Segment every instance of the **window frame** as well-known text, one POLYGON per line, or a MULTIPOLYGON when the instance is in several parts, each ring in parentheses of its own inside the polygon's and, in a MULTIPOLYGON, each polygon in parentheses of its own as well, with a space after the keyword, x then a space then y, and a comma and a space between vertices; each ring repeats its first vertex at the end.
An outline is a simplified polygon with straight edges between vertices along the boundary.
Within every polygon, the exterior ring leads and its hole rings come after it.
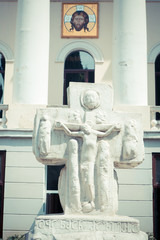
MULTIPOLYGON (((50 210, 51 210, 53 206, 50 206, 49 202, 47 201, 51 201, 53 200, 52 196, 53 198, 56 194, 56 196, 58 195, 59 197, 58 189, 56 190, 48 190, 47 187, 48 171, 48 165, 46 165, 45 168, 45 213, 48 214, 58 213, 62 213, 62 211, 58 212, 60 211, 50 212, 50 210)), ((59 205, 59 200, 57 204, 59 205)))
POLYGON ((0 151, 1 158, 2 160, 0 165, 1 171, 0 186, 1 188, 2 186, 2 193, 1 202, 0 209, 1 207, 0 222, 0 238, 2 238, 3 234, 3 219, 4 203, 4 196, 5 180, 5 167, 6 155, 6 151, 0 151))
POLYGON ((74 50, 70 52, 67 56, 64 62, 64 76, 63 91, 63 104, 66 105, 67 103, 67 89, 66 74, 69 73, 84 73, 84 82, 88 82, 89 84, 89 73, 93 72, 94 79, 93 84, 95 81, 95 60, 92 55, 88 52, 83 50, 74 50), (94 69, 73 69, 75 68, 71 69, 65 68, 65 63, 67 59, 71 54, 75 53, 76 52, 84 52, 89 55, 90 55, 90 56, 94 62, 94 69))

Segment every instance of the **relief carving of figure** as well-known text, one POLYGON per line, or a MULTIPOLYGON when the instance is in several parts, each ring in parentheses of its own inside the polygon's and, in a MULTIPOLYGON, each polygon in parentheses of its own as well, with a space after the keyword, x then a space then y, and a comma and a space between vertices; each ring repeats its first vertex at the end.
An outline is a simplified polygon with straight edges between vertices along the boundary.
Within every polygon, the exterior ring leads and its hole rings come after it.
POLYGON ((88 89, 87 91, 86 89, 86 91, 82 93, 81 98, 81 103, 84 108, 91 110, 98 108, 100 104, 100 100, 99 93, 93 90, 88 89))
POLYGON ((125 131, 123 141, 123 150, 122 152, 123 160, 129 160, 133 159, 137 157, 137 150, 138 140, 136 130, 136 122, 133 120, 129 120, 125 125, 125 131))
POLYGON ((107 141, 101 140, 98 145, 97 163, 96 161, 98 176, 98 204, 101 212, 105 212, 108 215, 114 215, 118 209, 118 199, 117 182, 115 178, 114 177, 114 173, 113 162, 110 155, 110 147, 107 141))
MULTIPOLYGON (((68 107, 57 106, 39 110, 35 119, 35 129, 33 137, 34 152, 38 161, 50 165, 65 165, 61 170, 58 182, 58 191, 61 204, 65 214, 59 218, 59 215, 49 217, 37 217, 36 223, 41 222, 38 231, 42 232, 47 231, 46 237, 51 238, 54 236, 59 239, 66 238, 73 239, 81 238, 81 232, 85 233, 82 238, 91 239, 92 232, 96 239, 114 239, 123 238, 124 232, 130 237, 129 233, 132 233, 131 238, 135 232, 127 223, 132 224, 132 218, 129 222, 127 217, 121 220, 121 216, 116 215, 118 208, 118 179, 114 167, 123 169, 132 168, 139 165, 143 160, 144 153, 143 142, 143 132, 140 114, 120 112, 113 111, 112 98, 112 90, 110 86, 101 84, 83 84, 71 84, 69 88, 69 103, 68 107), (43 219, 45 226, 40 220, 43 219)), ((133 228, 138 227, 138 221, 135 221, 133 228)), ((45 238, 44 234, 38 238, 45 238)), ((139 234, 132 238, 139 237, 139 234)), ((35 231, 35 236, 36 234, 36 224, 35 231)))
POLYGON ((83 194, 82 204, 83 212, 89 212, 93 210, 95 206, 94 202, 95 198, 94 174, 94 170, 97 153, 97 140, 98 138, 102 138, 107 136, 113 131, 120 131, 120 126, 118 125, 119 124, 111 126, 108 130, 104 131, 106 132, 94 130, 91 126, 86 123, 82 124, 79 131, 70 131, 70 130, 65 124, 61 122, 56 122, 56 127, 63 129, 67 135, 74 137, 78 137, 82 138, 82 144, 80 162, 80 169, 81 183, 83 194))
POLYGON ((51 123, 48 116, 46 115, 45 115, 40 119, 39 130, 39 135, 38 144, 39 152, 41 156, 45 156, 48 155, 49 151, 50 151, 51 135, 51 123))
MULTIPOLYGON (((87 213, 92 212, 95 208, 95 170, 96 160, 98 156, 99 162, 98 168, 101 168, 101 167, 102 161, 105 166, 103 170, 101 169, 100 174, 100 183, 102 180, 102 185, 98 187, 104 190, 108 183, 108 180, 104 181, 103 177, 105 172, 105 168, 110 161, 109 150, 109 146, 107 149, 107 143, 103 144, 105 146, 101 152, 99 156, 97 155, 98 145, 98 141, 102 138, 106 137, 113 132, 120 132, 121 128, 120 124, 104 124, 106 115, 101 110, 100 120, 98 120, 98 125, 100 126, 100 130, 95 128, 94 123, 89 120, 85 119, 86 123, 82 123, 79 113, 75 113, 74 115, 72 110, 69 115, 68 121, 70 122, 66 123, 62 121, 55 121, 55 130, 62 130, 69 136, 82 139, 82 144, 80 150, 79 163, 80 186, 81 196, 82 212, 87 213)), ((81 103, 84 108, 88 111, 92 111, 100 106, 100 97, 98 92, 90 89, 88 89, 81 94, 81 103)), ((67 164, 68 170, 73 163, 73 157, 76 163, 77 161, 78 150, 77 153, 69 146, 69 164, 67 164)), ((104 198, 108 198, 109 194, 101 190, 101 198, 99 199, 101 206, 102 212, 107 207, 103 205, 104 198)), ((113 172, 113 164, 112 162, 111 171, 112 173, 110 177, 114 179, 113 172)), ((61 173, 60 182, 64 178, 61 173)), ((77 198, 75 201, 79 206, 77 198)), ((73 183, 68 185, 73 187, 73 183)), ((68 177, 71 178, 71 172, 68 177)), ((97 118, 96 120, 95 120, 97 125, 97 118)), ((101 147, 103 145, 99 143, 101 147)), ((113 198, 110 202, 113 202, 113 198)), ((61 201, 64 202, 64 199, 61 201)), ((62 192, 60 188, 60 192, 62 192)), ((80 209, 80 207, 77 208, 80 209)))

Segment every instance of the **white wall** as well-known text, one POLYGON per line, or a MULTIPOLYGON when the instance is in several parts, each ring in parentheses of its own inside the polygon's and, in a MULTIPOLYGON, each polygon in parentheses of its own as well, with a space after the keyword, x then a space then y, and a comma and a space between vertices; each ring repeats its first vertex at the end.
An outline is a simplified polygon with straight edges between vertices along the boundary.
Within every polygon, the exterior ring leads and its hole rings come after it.
POLYGON ((109 2, 104 3, 99 3, 99 39, 75 39, 71 38, 69 39, 61 38, 61 12, 62 2, 51 2, 51 8, 50 37, 50 55, 49 78, 49 104, 62 104, 63 100, 63 81, 64 67, 64 63, 56 63, 56 59, 59 53, 66 44, 71 42, 75 42, 80 40, 86 42, 88 42, 96 46, 102 54, 104 59, 104 63, 96 64, 96 69, 97 69, 95 82, 104 82, 108 81, 111 82, 112 78, 111 64, 112 50, 111 46, 112 44, 112 11, 113 3, 109 2), (56 90, 59 89, 59 91, 56 90))
POLYGON ((147 232, 153 232, 153 214, 152 207, 153 209, 152 202, 152 158, 151 154, 146 153, 145 155, 145 159, 144 161, 140 166, 133 169, 118 169, 117 171, 119 183, 119 209, 118 213, 121 215, 124 215, 132 217, 139 219, 140 223, 141 230, 147 232))
POLYGON ((15 138, 11 137, 6 139, 0 137, 0 150, 6 150, 6 152, 5 182, 4 205, 3 233, 4 239, 8 236, 12 236, 16 231, 16 234, 21 234, 28 231, 32 226, 34 222, 35 217, 40 214, 44 214, 44 184, 44 172, 45 174, 44 166, 37 161, 34 156, 32 152, 32 139, 27 137, 28 138, 15 138))
MULTIPOLYGON (((61 104, 63 96, 63 79, 64 63, 56 63, 56 58, 58 54, 61 50, 65 44, 74 41, 78 41, 79 39, 61 39, 61 2, 51 2, 50 15, 50 52, 49 75, 49 95, 48 104, 61 104)), ((104 59, 104 63, 97 66, 96 82, 102 82, 107 81, 112 82, 112 20, 113 2, 103 2, 99 4, 99 39, 81 39, 83 41, 88 41, 96 45, 103 54, 104 59)), ((14 55, 15 41, 16 20, 17 8, 17 2, 9 2, 5 1, 0 3, 0 26, 1 32, 0 41, 4 42, 11 50, 14 55)), ((152 48, 156 43, 160 42, 160 33, 158 26, 160 18, 159 14, 160 10, 160 2, 147 2, 146 6, 147 14, 147 41, 148 55, 152 48)), ((12 99, 13 69, 13 62, 12 66, 7 69, 11 73, 7 73, 6 84, 5 103, 11 103, 12 99)), ((153 69, 149 69, 148 75, 149 93, 149 104, 154 105, 154 73, 153 69)))
MULTIPOLYGON (((159 25, 158 27, 160 20, 160 2, 147 2, 146 6, 147 20, 147 49, 148 55, 149 57, 150 52, 154 46, 160 42, 160 36, 159 25)), ((148 100, 149 105, 155 105, 155 75, 154 64, 149 63, 148 66, 148 100)), ((160 52, 156 54, 158 55, 160 52)))

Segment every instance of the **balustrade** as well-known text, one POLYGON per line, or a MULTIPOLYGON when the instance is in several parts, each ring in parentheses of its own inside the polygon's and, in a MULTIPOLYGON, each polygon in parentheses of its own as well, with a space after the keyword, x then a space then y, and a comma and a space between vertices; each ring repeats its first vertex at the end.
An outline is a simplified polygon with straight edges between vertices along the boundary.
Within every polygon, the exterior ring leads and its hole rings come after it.
POLYGON ((160 130, 160 119, 159 121, 156 117, 156 113, 160 113, 160 106, 151 106, 150 109, 151 123, 151 130, 160 130))
POLYGON ((7 128, 6 122, 7 124, 6 112, 8 109, 8 105, 2 104, 0 104, 0 128, 7 128))

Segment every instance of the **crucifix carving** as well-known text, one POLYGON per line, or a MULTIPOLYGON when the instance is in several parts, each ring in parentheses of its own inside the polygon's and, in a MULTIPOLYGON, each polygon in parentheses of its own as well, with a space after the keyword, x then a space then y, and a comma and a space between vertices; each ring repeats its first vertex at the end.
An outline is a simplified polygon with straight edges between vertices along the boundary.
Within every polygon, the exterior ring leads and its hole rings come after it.
POLYGON ((46 109, 42 109, 38 110, 36 115, 33 141, 34 151, 37 159, 44 164, 53 165, 65 165, 60 174, 58 188, 61 203, 65 213, 70 214, 98 214, 115 215, 118 208, 118 198, 116 173, 113 167, 124 168, 128 168, 135 167, 143 161, 144 154, 143 145, 143 135, 139 115, 112 111, 112 91, 111 87, 105 84, 76 84, 70 84, 69 93, 69 107, 50 107, 46 109))

